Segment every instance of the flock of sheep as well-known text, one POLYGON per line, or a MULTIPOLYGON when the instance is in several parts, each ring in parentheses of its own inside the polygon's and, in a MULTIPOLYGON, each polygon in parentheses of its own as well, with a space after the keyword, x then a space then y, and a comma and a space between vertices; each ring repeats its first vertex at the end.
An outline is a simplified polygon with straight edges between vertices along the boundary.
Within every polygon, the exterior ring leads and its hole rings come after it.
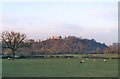
MULTIPOLYGON (((80 63, 84 63, 85 61, 83 58, 80 62, 80 63)), ((103 59, 103 62, 107 62, 107 60, 105 59, 103 59)), ((96 59, 93 59, 94 62, 96 62, 96 59)), ((87 57, 86 59, 88 59, 87 57)), ((110 57, 110 59, 111 59, 111 58, 110 57)))

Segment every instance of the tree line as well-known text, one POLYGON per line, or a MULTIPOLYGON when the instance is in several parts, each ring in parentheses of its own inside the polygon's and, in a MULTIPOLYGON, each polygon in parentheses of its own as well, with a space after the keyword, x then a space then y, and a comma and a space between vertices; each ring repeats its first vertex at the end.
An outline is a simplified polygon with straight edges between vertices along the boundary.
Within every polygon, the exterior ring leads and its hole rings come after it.
POLYGON ((79 54, 90 53, 114 53, 112 52, 116 53, 118 50, 116 49, 120 46, 113 48, 114 47, 109 47, 103 43, 103 44, 93 39, 83 39, 78 37, 72 36, 70 36, 62 38, 62 36, 60 36, 56 38, 54 37, 55 38, 51 38, 41 41, 34 41, 34 39, 27 39, 26 35, 19 32, 15 32, 13 31, 11 32, 6 31, 2 32, 2 50, 3 52, 1 53, 5 54, 7 51, 7 54, 12 54, 14 58, 15 54, 24 55, 29 55, 34 56, 32 55, 48 54, 77 54, 81 53, 79 54))

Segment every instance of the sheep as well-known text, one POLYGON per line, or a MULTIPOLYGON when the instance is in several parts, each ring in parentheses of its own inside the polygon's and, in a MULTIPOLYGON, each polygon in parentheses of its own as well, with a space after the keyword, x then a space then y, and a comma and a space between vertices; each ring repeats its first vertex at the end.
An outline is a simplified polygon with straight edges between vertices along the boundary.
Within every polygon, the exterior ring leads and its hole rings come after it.
POLYGON ((93 59, 94 62, 97 60, 93 59))
POLYGON ((106 62, 108 60, 104 59, 103 61, 106 62))
POLYGON ((81 60, 80 63, 83 63, 84 61, 85 60, 81 60))

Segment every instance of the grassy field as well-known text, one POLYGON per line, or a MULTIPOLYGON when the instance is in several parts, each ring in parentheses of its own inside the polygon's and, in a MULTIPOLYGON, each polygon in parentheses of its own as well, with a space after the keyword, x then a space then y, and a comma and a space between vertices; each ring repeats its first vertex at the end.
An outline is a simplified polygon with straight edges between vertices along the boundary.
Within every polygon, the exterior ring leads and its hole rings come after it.
MULTIPOLYGON (((42 55, 42 56, 45 56, 46 58, 50 58, 51 56, 53 56, 53 58, 56 58, 56 56, 59 56, 59 58, 64 58, 64 56, 74 56, 75 58, 84 58, 84 57, 91 57, 91 58, 97 57, 97 58, 108 58, 109 59, 109 58, 116 58, 117 59, 117 58, 120 58, 120 54, 61 54, 61 55, 57 54, 57 55, 42 55)), ((57 58, 58 58, 58 57, 57 58)))
POLYGON ((2 62, 3 70, 3 74, 2 72, 3 77, 114 77, 118 76, 118 63, 117 59, 108 59, 107 62, 103 62, 103 59, 96 59, 96 62, 93 61, 93 59, 84 59, 85 61, 84 63, 80 63, 80 59, 21 59, 11 60, 3 59, 3 64, 2 62))

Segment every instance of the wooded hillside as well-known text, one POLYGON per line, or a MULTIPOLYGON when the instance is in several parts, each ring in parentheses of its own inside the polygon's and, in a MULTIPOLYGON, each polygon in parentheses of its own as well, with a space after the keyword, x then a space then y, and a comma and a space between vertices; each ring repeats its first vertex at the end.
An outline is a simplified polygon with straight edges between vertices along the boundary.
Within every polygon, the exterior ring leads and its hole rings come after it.
POLYGON ((41 53, 45 54, 45 53, 49 54, 54 53, 60 53, 58 54, 65 53, 71 53, 69 54, 76 53, 103 53, 102 50, 107 47, 105 44, 100 44, 102 43, 97 42, 93 39, 83 39, 73 36, 67 36, 69 37, 62 38, 62 37, 58 39, 49 39, 42 41, 37 42, 33 42, 33 43, 30 50, 31 50, 32 53, 39 53, 37 52, 41 53))

